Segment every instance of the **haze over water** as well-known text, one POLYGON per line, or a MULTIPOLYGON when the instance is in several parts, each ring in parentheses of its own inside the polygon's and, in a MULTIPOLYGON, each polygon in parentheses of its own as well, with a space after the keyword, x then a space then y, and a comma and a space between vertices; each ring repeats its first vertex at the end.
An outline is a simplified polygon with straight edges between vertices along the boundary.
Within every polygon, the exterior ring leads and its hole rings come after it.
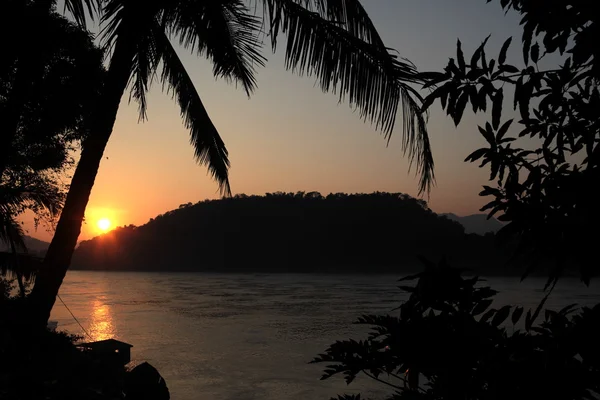
MULTIPOLYGON (((315 356, 336 340, 351 338, 362 339, 364 330, 350 324, 364 313, 390 314, 407 296, 395 287, 403 272, 392 275, 330 275, 296 274, 265 275, 95 272, 70 271, 60 291, 61 297, 94 340, 114 338, 133 344, 132 359, 148 361, 157 368, 166 380, 173 399, 183 400, 296 399, 327 399, 338 394, 361 392, 365 398, 390 393, 385 387, 365 379, 346 386, 342 377, 319 381, 324 365, 306 364, 315 356)), ((519 285, 518 278, 492 278, 488 283, 492 288, 500 291, 496 302, 535 307, 542 297, 543 279, 529 278, 519 285)), ((562 279, 547 303, 547 308, 556 309, 572 303, 591 305, 600 302, 600 289, 597 283, 588 288, 576 280, 562 279)), ((59 328, 82 335, 81 329, 58 299, 50 319, 59 321, 59 328)))

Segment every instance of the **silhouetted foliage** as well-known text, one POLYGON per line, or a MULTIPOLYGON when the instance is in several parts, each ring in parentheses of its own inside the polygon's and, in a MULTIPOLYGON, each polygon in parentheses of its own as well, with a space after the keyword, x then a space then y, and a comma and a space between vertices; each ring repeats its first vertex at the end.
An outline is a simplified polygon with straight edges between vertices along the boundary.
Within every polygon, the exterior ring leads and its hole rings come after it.
POLYGON ((583 281, 587 283, 596 272, 591 261, 594 257, 594 248, 599 239, 595 188, 600 180, 599 168, 600 152, 600 120, 597 113, 600 108, 600 68, 596 38, 600 37, 595 3, 590 1, 567 2, 557 1, 540 3, 532 0, 501 0, 502 7, 507 10, 513 9, 522 15, 524 67, 519 67, 507 62, 507 51, 511 43, 511 37, 504 43, 496 59, 486 56, 486 39, 469 60, 464 55, 458 40, 456 58, 451 58, 444 71, 423 74, 429 81, 425 87, 435 88, 425 101, 425 110, 437 99, 457 126, 469 102, 474 112, 490 112, 491 120, 478 129, 489 145, 475 151, 465 159, 470 162, 482 161, 480 167, 489 166, 492 185, 485 186, 480 195, 493 198, 482 210, 489 210, 490 215, 500 214, 499 219, 508 223, 499 233, 499 238, 518 237, 520 243, 514 259, 528 265, 525 274, 543 265, 552 264, 548 285, 556 281, 566 267, 576 265, 583 281), (556 53, 563 63, 557 68, 545 69, 543 59, 556 53), (514 113, 504 109, 509 97, 514 113), (526 143, 532 143, 534 147, 526 148, 526 143), (525 142, 519 138, 532 138, 525 142))
MULTIPOLYGON (((481 285, 478 277, 464 278, 461 270, 451 268, 443 261, 437 264, 425 261, 426 267, 423 273, 401 279, 401 290, 410 293, 409 299, 401 305, 396 316, 366 315, 358 319, 357 324, 371 326, 372 330, 367 339, 338 341, 312 362, 327 364, 322 380, 341 373, 349 384, 360 374, 364 374, 391 387, 395 392, 388 399, 453 399, 472 400, 495 399, 593 399, 600 394, 600 346, 597 339, 600 335, 600 306, 579 309, 573 304, 558 311, 542 310, 545 300, 534 310, 527 310, 525 317, 523 308, 506 305, 497 309, 491 307, 496 290, 481 285), (406 281, 415 281, 416 285, 407 285, 406 281)), ((359 395, 347 396, 338 399, 359 399, 359 395)))
MULTIPOLYGON (((595 246, 598 242, 598 213, 595 209, 595 187, 599 181, 600 102, 598 48, 595 40, 599 35, 597 5, 590 1, 565 2, 561 1, 499 0, 504 10, 514 9, 522 15, 524 68, 506 62, 511 39, 505 41, 496 60, 486 56, 487 38, 467 62, 458 40, 456 58, 451 58, 444 72, 429 72, 422 75, 428 82, 424 87, 434 89, 424 102, 424 111, 437 99, 457 126, 469 102, 474 113, 490 111, 491 120, 478 129, 489 145, 470 154, 465 161, 481 161, 481 167, 489 166, 494 185, 485 186, 480 195, 494 198, 483 208, 507 223, 497 235, 505 240, 516 238, 518 245, 512 259, 528 265, 523 277, 537 268, 550 266, 547 287, 556 283, 567 267, 577 265, 581 278, 587 285, 594 273, 595 246), (563 64, 555 69, 543 69, 543 58, 557 52, 563 64), (505 94, 512 95, 514 112, 504 112, 505 94), (514 127, 508 113, 519 117, 519 129, 514 127), (526 141, 516 139, 529 137, 534 148, 524 149, 526 141)), ((399 309, 399 316, 363 316, 357 323, 374 327, 368 339, 336 342, 313 362, 328 363, 323 379, 342 373, 350 384, 360 372, 395 389, 389 399, 531 399, 535 398, 596 399, 600 396, 600 306, 578 309, 572 304, 559 311, 542 310, 550 290, 534 311, 506 304, 499 309, 491 308, 495 291, 488 287, 478 286, 479 278, 462 278, 461 270, 450 268, 445 262, 435 265, 425 260, 425 272, 401 280, 418 280, 415 286, 399 286, 411 296, 399 309)), ((345 395, 340 400, 360 399, 358 395, 345 395)))
POLYGON ((12 38, 4 42, 3 54, 0 63, 0 113, 2 130, 0 156, 0 175, 2 183, 26 180, 29 175, 60 171, 74 164, 69 154, 85 136, 87 132, 84 122, 98 98, 103 76, 102 51, 95 47, 89 34, 52 10, 38 6, 32 1, 8 0, 3 3, 3 13, 10 16, 0 27, 0 35, 12 38))
POLYGON ((437 215, 428 208, 425 201, 400 193, 347 194, 339 193, 323 196, 317 192, 269 193, 264 196, 239 195, 229 199, 204 201, 194 205, 185 205, 157 217, 140 227, 123 227, 80 244, 74 255, 74 268, 143 270, 294 271, 394 271, 415 266, 417 254, 429 254, 433 256, 469 254, 470 259, 461 259, 474 265, 478 258, 500 253, 492 248, 492 238, 464 234, 464 228, 458 223, 437 215))
MULTIPOLYGON (((359 0, 264 0, 261 7, 241 0, 223 2, 174 0, 170 1, 84 0, 67 0, 66 6, 80 24, 84 24, 86 12, 100 21, 102 47, 111 58, 101 96, 89 121, 90 131, 75 171, 62 213, 30 298, 33 309, 38 311, 40 324, 47 320, 75 249, 89 198, 105 148, 110 138, 123 94, 129 89, 130 97, 139 104, 140 119, 145 119, 147 107, 146 97, 151 84, 157 79, 178 104, 198 162, 206 166, 225 196, 230 195, 228 152, 200 97, 188 72, 173 45, 173 40, 197 55, 205 55, 212 63, 214 76, 239 83, 249 96, 256 87, 255 67, 265 65, 266 59, 262 54, 264 40, 268 35, 273 52, 284 36, 286 40, 285 65, 290 71, 315 77, 323 91, 335 93, 359 112, 361 117, 383 131, 389 140, 399 110, 403 116, 401 146, 420 176, 420 191, 428 191, 434 179, 432 155, 424 116, 420 111, 422 97, 411 85, 422 81, 412 63, 399 57, 386 46, 359 0)), ((55 0, 34 2, 41 6, 55 4, 55 0)))
POLYGON ((86 135, 83 121, 88 116, 99 92, 103 70, 102 52, 94 46, 90 35, 52 10, 30 1, 8 0, 2 3, 3 14, 11 16, 0 24, 0 37, 12 39, 5 42, 0 63, 0 245, 6 245, 10 254, 0 253, 0 272, 4 274, 14 272, 24 295, 24 281, 30 280, 37 265, 36 260, 16 253, 27 253, 21 225, 17 218, 26 211, 33 211, 36 224, 41 221, 51 223, 60 211, 66 189, 62 180, 67 169, 73 165, 71 153, 86 135))

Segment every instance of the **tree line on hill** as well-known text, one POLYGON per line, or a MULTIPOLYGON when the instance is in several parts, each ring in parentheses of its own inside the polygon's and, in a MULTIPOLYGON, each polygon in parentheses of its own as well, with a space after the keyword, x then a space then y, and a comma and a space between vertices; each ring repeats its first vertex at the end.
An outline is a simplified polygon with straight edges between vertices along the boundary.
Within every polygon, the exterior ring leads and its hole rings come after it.
POLYGON ((417 257, 421 255, 436 258, 445 256, 472 267, 485 264, 488 269, 499 266, 500 252, 494 245, 493 236, 466 235, 462 225, 430 210, 425 201, 400 193, 347 194, 339 193, 324 196, 316 192, 281 193, 277 192, 259 196, 237 195, 233 198, 203 201, 195 204, 188 203, 153 219, 143 226, 126 226, 81 243, 74 255, 73 267, 79 269, 106 270, 197 271, 296 272, 372 271, 376 270, 394 272, 401 266, 417 265, 417 257))

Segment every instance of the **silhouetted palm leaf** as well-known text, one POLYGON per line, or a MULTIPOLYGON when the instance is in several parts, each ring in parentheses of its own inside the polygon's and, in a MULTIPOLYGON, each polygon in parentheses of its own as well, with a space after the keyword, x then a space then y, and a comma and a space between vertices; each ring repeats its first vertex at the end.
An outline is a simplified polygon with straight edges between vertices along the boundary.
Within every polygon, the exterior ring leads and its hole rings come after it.
POLYGON ((33 283, 36 277, 37 272, 41 266, 42 258, 26 254, 20 253, 16 255, 10 252, 0 252, 0 275, 7 277, 10 279, 16 278, 23 281, 18 283, 20 287, 24 283, 33 283))
POLYGON ((38 186, 32 184, 27 186, 14 187, 0 186, 0 214, 3 218, 8 219, 14 215, 16 209, 26 204, 33 204, 46 210, 52 215, 56 215, 60 212, 60 208, 62 204, 62 199, 57 191, 43 190, 38 186))
MULTIPOLYGON (((241 83, 248 95, 256 86, 255 67, 264 65, 266 60, 260 53, 262 43, 259 38, 265 25, 275 51, 279 33, 287 34, 286 55, 286 66, 294 72, 318 77, 321 89, 327 92, 339 93, 340 101, 345 100, 358 109, 362 118, 372 123, 390 139, 399 108, 401 108, 403 123, 402 147, 420 176, 419 189, 423 192, 428 191, 434 180, 433 159, 424 117, 421 111, 421 96, 409 85, 421 82, 413 64, 400 59, 385 46, 359 0, 263 0, 263 18, 254 15, 244 0, 185 1, 171 1, 151 0, 141 3, 122 0, 107 0, 104 5, 102 20, 104 25, 102 35, 107 54, 117 41, 128 41, 135 49, 131 62, 130 97, 138 102, 142 120, 146 115, 146 93, 163 57, 163 49, 155 43, 158 30, 175 39, 184 47, 205 55, 212 61, 214 75, 241 83)), ((201 150, 196 147, 198 161, 212 163, 198 154, 208 154, 208 149, 201 150)), ((214 175, 220 166, 209 167, 214 175)), ((192 141, 199 145, 208 142, 192 141)), ((224 166, 227 160, 220 160, 224 166)))
POLYGON ((425 122, 420 110, 421 97, 408 84, 421 82, 412 64, 400 60, 386 48, 365 11, 358 0, 264 0, 265 13, 268 17, 269 27, 273 48, 277 48, 277 40, 279 32, 287 34, 286 55, 286 67, 297 73, 317 76, 323 91, 339 92, 340 100, 348 99, 349 103, 359 109, 362 117, 382 129, 388 140, 394 127, 398 110, 401 103, 403 122, 403 148, 412 162, 417 162, 417 172, 421 175, 420 192, 428 191, 434 179, 432 155, 425 122))
POLYGON ((26 251, 26 246, 24 242, 24 233, 20 224, 10 215, 0 214, 0 243, 3 243, 9 247, 17 250, 26 251))
POLYGON ((205 54, 213 62, 213 72, 215 76, 240 82, 248 95, 256 88, 255 65, 264 66, 266 60, 260 53, 262 43, 259 39, 262 22, 260 18, 252 14, 245 1, 241 0, 216 0, 208 2, 199 2, 182 1, 174 2, 165 8, 161 23, 167 30, 168 34, 176 36, 179 40, 180 44, 200 54, 205 54))
POLYGON ((34 259, 27 254, 27 248, 24 239, 24 233, 21 224, 15 220, 13 216, 2 213, 0 213, 0 244, 5 244, 9 251, 0 251, 0 275, 18 279, 20 291, 23 296, 25 292, 24 282, 32 282, 35 277, 35 273, 39 266, 40 259, 34 259))
POLYGON ((17 278, 22 292, 24 292, 23 280, 32 281, 41 261, 28 255, 26 245, 24 241, 24 232, 20 223, 16 220, 16 216, 28 205, 34 208, 47 210, 53 216, 58 215, 62 202, 59 192, 48 190, 42 190, 43 186, 32 184, 24 186, 10 186, 4 185, 0 186, 0 244, 5 244, 10 252, 0 252, 0 274, 12 276, 13 273, 17 278))
POLYGON ((93 20, 96 13, 100 12, 102 5, 102 0, 65 0, 64 5, 66 10, 67 10, 71 13, 78 24, 82 26, 86 26, 86 16, 88 16, 93 20))
POLYGON ((231 192, 228 177, 228 171, 229 165, 228 152, 223 141, 211 120, 194 86, 192 81, 183 64, 166 36, 159 36, 163 67, 161 79, 168 92, 172 93, 180 106, 185 125, 190 131, 190 140, 195 150, 195 156, 199 163, 207 166, 213 177, 218 181, 222 193, 229 196, 231 192))

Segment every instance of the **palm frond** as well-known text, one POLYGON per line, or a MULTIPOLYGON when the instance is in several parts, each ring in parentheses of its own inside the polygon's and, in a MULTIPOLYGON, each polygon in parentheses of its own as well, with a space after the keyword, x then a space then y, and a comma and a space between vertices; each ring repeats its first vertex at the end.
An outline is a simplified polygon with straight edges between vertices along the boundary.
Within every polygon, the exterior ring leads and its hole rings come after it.
POLYGON ((325 92, 339 93, 340 102, 346 100, 360 111, 361 117, 383 131, 388 141, 395 125, 398 110, 402 107, 403 127, 403 149, 413 163, 417 163, 417 170, 420 175, 420 192, 429 191, 434 179, 432 154, 425 122, 420 108, 421 96, 409 85, 419 83, 420 79, 415 67, 408 62, 399 58, 385 47, 367 14, 358 0, 264 0, 266 16, 274 50, 277 46, 277 38, 280 32, 287 35, 286 52, 286 67, 296 73, 318 77, 321 89, 325 92))
POLYGON ((131 66, 131 79, 130 83, 132 87, 130 97, 135 99, 139 107, 139 119, 143 120, 147 119, 147 105, 146 96, 151 82, 157 70, 160 60, 160 52, 157 46, 155 38, 155 31, 151 29, 144 35, 138 38, 135 54, 131 66))
MULTIPOLYGON (((26 254, 15 254, 11 252, 0 251, 0 275, 10 278, 15 278, 19 279, 19 275, 26 283, 32 283, 35 279, 37 273, 42 264, 42 258, 26 254)), ((21 286, 21 281, 18 285, 21 286)))
POLYGON ((0 185, 0 217, 5 219, 12 218, 21 213, 26 209, 30 209, 36 212, 45 212, 51 217, 57 216, 60 212, 64 198, 64 194, 59 187, 53 185, 46 182, 39 182, 44 179, 38 175, 38 179, 19 185, 0 185))
POLYGON ((18 250, 27 252, 27 248, 24 241, 24 233, 21 225, 16 221, 12 215, 7 215, 3 213, 0 216, 0 241, 12 249, 18 250))
POLYGON ((244 0, 213 0, 211 1, 176 1, 172 7, 165 7, 162 20, 162 25, 168 29, 168 33, 177 36, 181 45, 200 54, 205 54, 213 63, 213 72, 215 76, 240 82, 248 95, 256 88, 255 66, 264 66, 266 60, 260 53, 262 43, 259 39, 262 21, 250 11, 244 0))
POLYGON ((24 205, 31 205, 48 211, 52 216, 56 216, 60 212, 62 205, 62 193, 58 190, 51 190, 47 187, 41 187, 35 184, 19 186, 12 187, 4 185, 0 186, 0 216, 11 216, 15 214, 15 210, 19 210, 24 205))
POLYGON ((322 19, 341 26, 353 36, 382 49, 386 48, 378 32, 369 16, 359 0, 291 0, 290 2, 278 0, 264 0, 265 14, 267 14, 270 24, 270 34, 273 47, 277 46, 277 37, 282 26, 286 9, 293 3, 298 6, 302 7, 308 11, 318 14, 322 19))
MULTIPOLYGON (((109 0, 104 7, 102 38, 107 54, 118 46, 125 46, 132 57, 129 64, 130 72, 131 97, 139 103, 141 118, 145 117, 146 105, 145 97, 150 83, 158 67, 162 63, 161 80, 164 88, 177 99, 185 125, 190 131, 190 140, 195 150, 195 157, 200 164, 207 166, 213 178, 217 180, 223 195, 231 195, 228 177, 229 160, 226 148, 215 127, 207 113, 190 77, 165 32, 165 25, 179 14, 173 12, 173 8, 160 2, 148 2, 147 6, 140 10, 136 5, 123 0, 109 0), (163 21, 161 26, 158 21, 163 21)), ((204 2, 172 2, 173 7, 188 4, 204 4, 204 2)), ((206 38, 202 37, 198 39, 204 42, 206 38)), ((190 36, 196 34, 190 30, 190 36)))
POLYGON ((86 26, 86 16, 89 16, 93 21, 97 14, 101 12, 102 6, 102 0, 65 0, 64 6, 67 11, 71 13, 77 23, 81 26, 86 26))
POLYGON ((153 78, 160 62, 160 52, 156 45, 155 32, 155 21, 158 10, 153 3, 149 3, 141 10, 138 4, 120 0, 110 0, 105 5, 102 18, 103 27, 101 34, 104 50, 108 54, 114 49, 117 41, 127 49, 130 59, 126 60, 129 71, 128 85, 130 89, 129 101, 134 100, 138 103, 140 121, 147 119, 147 103, 146 96, 153 78))
POLYGON ((128 30, 123 28, 123 20, 125 19, 127 10, 122 1, 118 1, 110 0, 104 5, 101 20, 101 26, 100 35, 104 51, 107 56, 110 54, 114 46, 116 40, 119 36, 119 33, 126 34, 128 30))
POLYGON ((190 141, 195 150, 195 158, 201 164, 207 166, 212 176, 218 183, 222 194, 230 197, 231 193, 228 175, 229 164, 228 153, 226 147, 204 106, 189 75, 167 36, 159 36, 163 67, 161 78, 164 88, 175 97, 180 107, 185 126, 190 130, 190 141))
POLYGON ((411 169, 416 163, 416 174, 419 175, 419 194, 430 193, 432 186, 435 182, 434 165, 434 161, 426 125, 425 114, 421 112, 414 113, 414 108, 421 108, 414 97, 410 95, 412 88, 405 88, 402 92, 402 98, 401 102, 402 106, 403 124, 403 138, 402 149, 409 159, 411 169))

